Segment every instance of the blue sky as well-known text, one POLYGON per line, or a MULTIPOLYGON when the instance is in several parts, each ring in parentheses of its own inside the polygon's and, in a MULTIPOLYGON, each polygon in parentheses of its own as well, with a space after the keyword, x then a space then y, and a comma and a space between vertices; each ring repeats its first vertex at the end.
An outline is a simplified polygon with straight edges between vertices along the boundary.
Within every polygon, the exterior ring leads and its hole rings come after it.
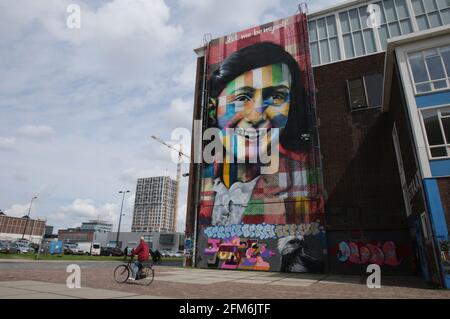
MULTIPOLYGON (((44 219, 57 229, 77 226, 83 221, 100 217, 117 224, 121 199, 118 190, 130 189, 124 208, 123 230, 130 230, 136 178, 160 175, 175 176, 176 164, 171 161, 170 151, 149 138, 154 134, 168 141, 173 129, 180 127, 191 128, 191 116, 193 103, 195 58, 193 49, 201 45, 204 33, 212 33, 213 38, 295 14, 298 2, 290 0, 95 0, 2 0, 0 4, 0 177, 0 209, 10 215, 21 216, 27 213, 31 197, 35 195, 39 197, 33 204, 32 217, 44 219), (81 6, 81 29, 70 29, 66 27, 67 7, 73 3, 81 6)), ((184 230, 187 182, 185 178, 181 188, 178 230, 184 230)), ((308 1, 310 12, 341 1, 317 0, 308 1)), ((185 163, 182 171, 187 172, 188 167, 185 163)))

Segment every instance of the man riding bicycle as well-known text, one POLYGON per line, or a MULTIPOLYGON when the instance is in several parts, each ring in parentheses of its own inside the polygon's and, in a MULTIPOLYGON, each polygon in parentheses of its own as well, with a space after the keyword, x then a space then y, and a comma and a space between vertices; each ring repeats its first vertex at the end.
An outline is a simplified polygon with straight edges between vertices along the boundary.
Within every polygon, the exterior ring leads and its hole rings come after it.
POLYGON ((130 278, 128 279, 133 280, 139 279, 137 277, 142 267, 142 263, 148 261, 149 259, 149 248, 143 237, 142 238, 141 236, 139 245, 132 251, 131 256, 132 257, 136 255, 138 256, 138 260, 134 262, 133 266, 132 267, 132 274, 130 278))

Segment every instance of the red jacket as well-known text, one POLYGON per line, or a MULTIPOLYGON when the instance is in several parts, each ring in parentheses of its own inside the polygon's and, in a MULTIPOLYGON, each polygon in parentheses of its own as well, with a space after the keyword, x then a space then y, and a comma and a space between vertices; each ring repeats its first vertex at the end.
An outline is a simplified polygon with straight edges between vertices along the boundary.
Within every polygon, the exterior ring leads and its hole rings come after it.
POLYGON ((142 240, 141 240, 139 245, 133 250, 132 256, 137 255, 138 257, 138 261, 142 262, 147 261, 148 261, 149 257, 149 248, 146 242, 142 240))

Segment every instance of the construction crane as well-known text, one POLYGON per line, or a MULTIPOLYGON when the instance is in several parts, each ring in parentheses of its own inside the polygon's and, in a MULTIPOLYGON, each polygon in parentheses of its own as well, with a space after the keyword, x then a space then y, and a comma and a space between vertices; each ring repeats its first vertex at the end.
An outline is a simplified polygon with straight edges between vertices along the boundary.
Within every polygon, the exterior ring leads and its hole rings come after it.
POLYGON ((176 231, 177 217, 178 201, 179 197, 179 193, 181 176, 181 168, 182 158, 183 156, 188 159, 191 157, 183 153, 182 148, 182 144, 179 144, 180 148, 178 149, 175 147, 167 143, 161 139, 153 135, 150 137, 170 149, 175 150, 178 154, 177 169, 176 182, 175 201, 174 216, 172 228, 176 231))

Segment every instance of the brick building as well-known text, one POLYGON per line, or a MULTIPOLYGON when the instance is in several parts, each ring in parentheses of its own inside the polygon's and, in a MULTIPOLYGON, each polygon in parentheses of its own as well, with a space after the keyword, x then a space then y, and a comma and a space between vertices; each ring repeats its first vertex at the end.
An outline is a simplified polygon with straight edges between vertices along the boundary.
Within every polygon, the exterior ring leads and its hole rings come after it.
MULTIPOLYGON (((450 36, 445 25, 450 25, 450 2, 445 0, 388 0, 380 1, 354 0, 308 14, 309 40, 315 88, 316 112, 318 127, 325 203, 326 267, 327 272, 364 274, 369 263, 379 263, 384 274, 416 275, 433 284, 449 287, 448 276, 448 230, 450 219, 449 199, 450 155, 448 117, 450 69, 445 69, 450 36), (407 58, 409 53, 419 54, 426 60, 430 48, 437 52, 443 67, 435 77, 429 74, 429 66, 425 67, 428 76, 418 81, 411 80, 408 58, 398 59, 399 51, 407 58), (376 26, 368 14, 375 9, 376 26), (428 129, 424 114, 431 118, 428 129), (426 43, 422 43, 425 38, 437 38, 426 43), (432 143, 425 137, 432 133, 432 143)), ((186 236, 194 240, 194 255, 198 228, 197 217, 199 206, 198 197, 200 166, 193 163, 190 169, 188 208, 186 223, 186 236)), ((193 120, 201 120, 205 81, 204 73, 206 46, 196 50, 198 57, 193 120)), ((435 53, 429 63, 436 63, 435 53)))
POLYGON ((30 219, 26 216, 22 217, 23 218, 8 216, 2 212, 0 215, 0 240, 12 240, 21 239, 24 235, 24 239, 28 240, 34 243, 40 243, 45 232, 46 221, 37 219, 30 219))

